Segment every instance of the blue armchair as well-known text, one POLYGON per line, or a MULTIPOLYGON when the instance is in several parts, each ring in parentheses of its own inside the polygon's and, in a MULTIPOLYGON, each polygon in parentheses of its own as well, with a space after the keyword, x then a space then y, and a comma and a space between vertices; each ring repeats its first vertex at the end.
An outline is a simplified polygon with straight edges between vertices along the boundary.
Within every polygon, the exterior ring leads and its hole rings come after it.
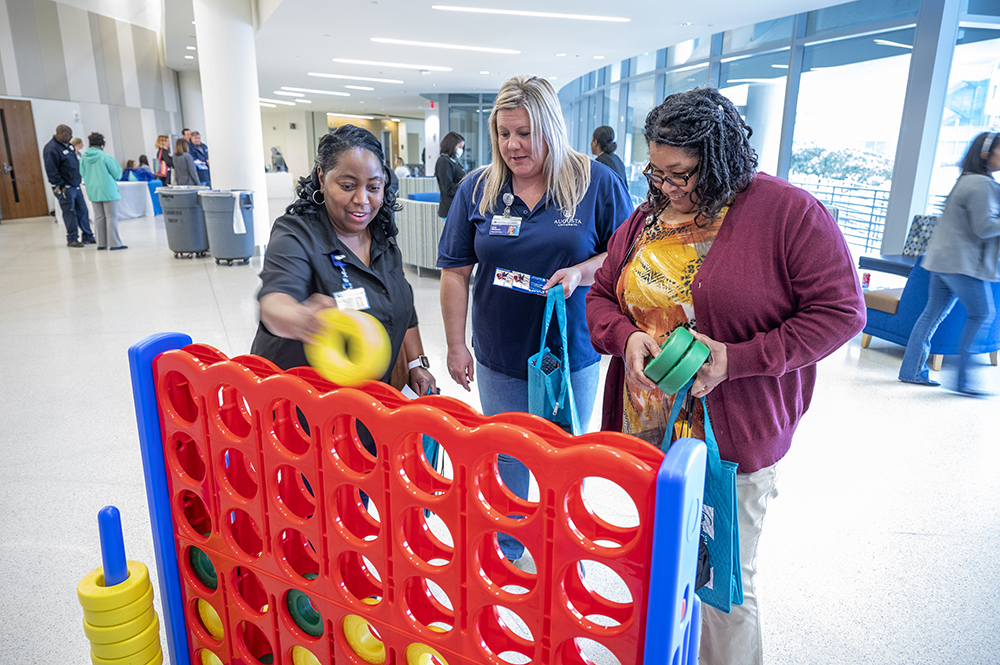
MULTIPOLYGON (((914 325, 927 303, 929 274, 921 265, 921 256, 910 273, 905 288, 866 292, 867 323, 862 333, 862 347, 867 349, 873 336, 905 346, 914 325)), ((957 355, 959 339, 967 318, 965 307, 959 301, 937 329, 931 341, 931 365, 934 370, 940 370, 944 355, 957 355)), ((990 323, 972 350, 974 354, 989 353, 992 365, 997 365, 1000 348, 1000 314, 990 323)), ((998 312, 1000 312, 1000 282, 991 284, 998 312)))

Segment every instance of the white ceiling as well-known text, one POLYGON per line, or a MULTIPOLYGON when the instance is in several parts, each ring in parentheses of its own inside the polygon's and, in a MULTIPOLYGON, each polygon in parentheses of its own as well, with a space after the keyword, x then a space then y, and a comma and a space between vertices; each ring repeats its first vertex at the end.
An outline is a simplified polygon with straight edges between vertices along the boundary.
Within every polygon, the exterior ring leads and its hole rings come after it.
MULTIPOLYGON (((422 117, 429 104, 420 94, 459 92, 495 92, 508 77, 527 73, 551 78, 557 90, 581 75, 650 50, 737 27, 836 4, 842 0, 709 0, 681 3, 664 0, 623 0, 613 4, 604 0, 434 0, 285 0, 268 4, 269 15, 259 27, 256 43, 260 97, 277 98, 273 93, 284 86, 348 92, 350 98, 308 94, 313 103, 305 106, 313 111, 422 117), (625 23, 464 13, 431 9, 436 4, 621 17, 631 19, 625 23), (519 50, 515 55, 376 43, 371 38, 387 38, 519 50), (396 67, 335 63, 332 58, 450 67, 453 71, 428 73, 396 67), (402 84, 369 82, 312 77, 311 72, 402 80, 402 84), (350 90, 344 85, 371 86, 373 91, 350 90)), ((185 48, 197 44, 191 0, 165 0, 164 33, 168 67, 180 70, 197 68, 197 52, 185 48)))

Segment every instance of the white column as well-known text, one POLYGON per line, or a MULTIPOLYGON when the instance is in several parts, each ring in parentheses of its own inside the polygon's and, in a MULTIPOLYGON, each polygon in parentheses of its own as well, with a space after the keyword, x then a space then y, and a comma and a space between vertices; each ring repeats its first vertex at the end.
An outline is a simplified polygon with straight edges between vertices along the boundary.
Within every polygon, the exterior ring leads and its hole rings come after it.
POLYGON ((193 5, 196 26, 205 121, 205 142, 208 146, 213 189, 249 189, 254 191, 255 242, 259 245, 267 244, 270 226, 263 156, 263 141, 260 114, 254 31, 251 0, 194 0, 193 5))
POLYGON ((425 135, 425 150, 424 171, 426 176, 433 176, 436 163, 440 153, 440 142, 442 138, 441 131, 439 109, 436 104, 434 109, 425 111, 424 133, 425 135))
MULTIPOLYGON (((204 142, 210 145, 211 138, 205 127, 205 114, 200 75, 198 71, 190 70, 178 71, 178 83, 180 94, 183 127, 201 132, 204 142)), ((170 150, 173 152, 173 145, 170 150)))

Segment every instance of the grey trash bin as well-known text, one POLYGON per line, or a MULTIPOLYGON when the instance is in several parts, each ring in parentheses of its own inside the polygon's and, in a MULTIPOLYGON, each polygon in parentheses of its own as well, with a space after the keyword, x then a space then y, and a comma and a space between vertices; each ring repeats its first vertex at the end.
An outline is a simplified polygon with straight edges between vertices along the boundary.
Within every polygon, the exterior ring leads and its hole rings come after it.
POLYGON ((254 254, 253 203, 253 192, 248 190, 216 191, 199 192, 200 202, 204 212, 211 253, 217 264, 225 261, 229 266, 235 261, 242 261, 246 265, 254 254), (234 207, 238 197, 239 203, 238 216, 234 207))
POLYGON ((191 258, 195 256, 204 256, 208 253, 209 243, 202 210, 198 198, 198 192, 208 188, 203 186, 171 186, 156 189, 163 212, 169 249, 174 252, 175 258, 191 258))

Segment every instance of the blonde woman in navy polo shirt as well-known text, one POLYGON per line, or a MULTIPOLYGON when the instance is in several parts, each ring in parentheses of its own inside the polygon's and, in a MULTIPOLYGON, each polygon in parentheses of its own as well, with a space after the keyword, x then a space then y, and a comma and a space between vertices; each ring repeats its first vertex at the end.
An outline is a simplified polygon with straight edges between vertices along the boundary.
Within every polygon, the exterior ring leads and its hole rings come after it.
MULTIPOLYGON (((489 120, 493 163, 468 175, 456 191, 440 243, 437 266, 442 269, 440 296, 448 349, 448 370, 453 379, 469 391, 471 382, 477 381, 484 414, 527 410, 527 358, 538 350, 546 298, 493 284, 496 270, 518 271, 547 280, 543 288, 562 287, 566 297, 571 377, 580 420, 585 425, 590 422, 599 376, 599 355, 593 349, 586 326, 585 297, 596 271, 604 261, 608 241, 616 226, 628 217, 634 208, 622 181, 609 169, 570 148, 557 95, 547 80, 531 76, 518 76, 507 81, 500 89, 489 120), (472 332, 475 360, 465 341, 470 279, 474 265, 479 265, 472 296, 472 332), (503 216, 509 200, 510 217, 520 222, 494 226, 494 215, 503 216)), ((529 472, 518 460, 501 455, 497 465, 506 485, 519 496, 527 497, 529 472)), ((522 544, 503 534, 499 542, 507 558, 514 561, 524 553, 522 544)), ((557 326, 551 326, 548 343, 550 348, 561 347, 557 326)))

